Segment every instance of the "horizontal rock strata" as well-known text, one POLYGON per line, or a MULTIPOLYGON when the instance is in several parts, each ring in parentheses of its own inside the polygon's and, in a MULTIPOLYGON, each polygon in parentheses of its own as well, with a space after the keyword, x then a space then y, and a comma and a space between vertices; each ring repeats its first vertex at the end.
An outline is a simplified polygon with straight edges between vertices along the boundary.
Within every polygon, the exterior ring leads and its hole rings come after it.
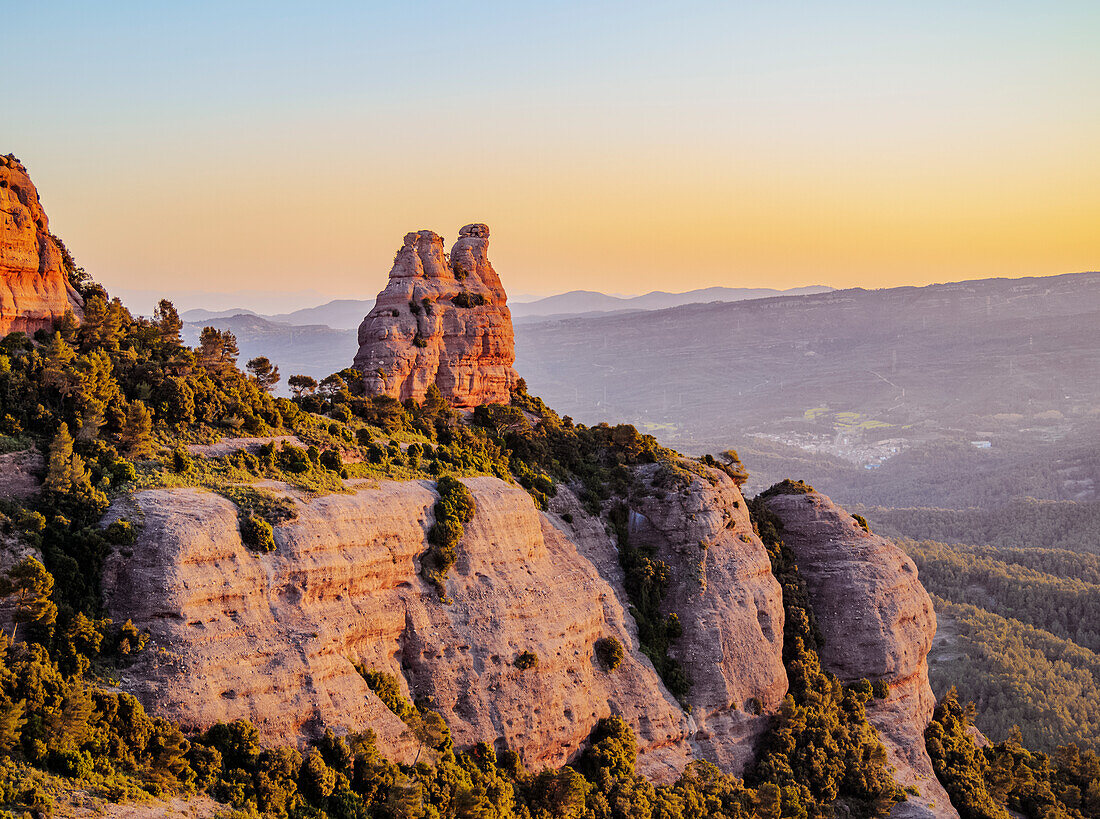
POLYGON ((687 719, 638 651, 617 595, 568 540, 539 513, 525 491, 491 478, 466 479, 478 505, 446 587, 454 604, 444 606, 417 573, 436 496, 428 482, 384 482, 377 488, 299 503, 299 519, 276 528, 277 551, 262 556, 250 552, 239 541, 235 506, 220 496, 192 489, 147 491, 135 495, 136 510, 117 506, 108 517, 126 515, 143 523, 135 545, 108 558, 104 593, 113 618, 129 618, 152 633, 152 648, 127 674, 123 685, 157 710, 194 729, 227 719, 251 718, 267 741, 300 743, 329 726, 342 730, 375 729, 383 751, 400 756, 410 748, 401 724, 368 689, 352 663, 396 674, 412 699, 428 699, 446 718, 459 748, 484 740, 520 750, 530 766, 562 764, 580 748, 598 718, 619 713, 635 727, 643 750, 674 756, 688 728, 687 719), (622 666, 608 673, 593 655, 596 639, 615 636, 629 648, 622 666), (538 668, 523 671, 513 663, 524 650, 537 654, 538 668))

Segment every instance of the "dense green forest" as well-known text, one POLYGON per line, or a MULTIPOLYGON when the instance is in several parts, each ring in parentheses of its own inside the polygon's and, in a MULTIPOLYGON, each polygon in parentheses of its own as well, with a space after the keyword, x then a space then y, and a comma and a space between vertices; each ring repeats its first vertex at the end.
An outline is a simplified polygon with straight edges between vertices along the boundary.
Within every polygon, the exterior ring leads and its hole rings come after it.
POLYGON ((866 508, 863 513, 876 524, 876 529, 889 536, 905 536, 921 540, 930 540, 948 543, 988 544, 1004 547, 1032 546, 1100 554, 1100 503, 1081 503, 1070 501, 1045 501, 1026 498, 1017 502, 988 509, 890 508, 866 508))
POLYGON ((1100 622, 1097 618, 1100 598, 1100 556, 1057 549, 963 545, 900 539, 899 544, 915 559, 923 585, 933 594, 940 630, 929 658, 930 680, 937 696, 955 687, 961 700, 976 704, 976 725, 994 739, 1006 739, 1017 725, 1027 746, 1051 753, 1067 742, 1100 752, 1100 622))
POLYGON ((955 603, 934 595, 937 615, 947 638, 930 656, 930 681, 937 694, 956 687, 961 700, 974 702, 977 708, 976 725, 995 740, 1008 737, 1013 727, 1018 725, 1027 746, 1053 752, 1060 745, 1071 743, 1100 752, 1100 655, 1064 639, 1014 619, 1002 617, 972 605, 955 603))
MULTIPOLYGON (((978 550, 940 544, 930 541, 902 541, 901 544, 917 564, 922 582, 938 595, 955 602, 975 604, 989 611, 1036 627, 1095 651, 1100 649, 1100 585, 1075 579, 1076 571, 1057 576, 1016 563, 981 555, 978 550)), ((1046 550, 1035 550, 1033 562, 1041 566, 1049 554, 1046 550)), ((1049 561, 1055 563, 1060 555, 1056 551, 1049 561)), ((1059 565, 1066 566, 1065 552, 1059 565)))

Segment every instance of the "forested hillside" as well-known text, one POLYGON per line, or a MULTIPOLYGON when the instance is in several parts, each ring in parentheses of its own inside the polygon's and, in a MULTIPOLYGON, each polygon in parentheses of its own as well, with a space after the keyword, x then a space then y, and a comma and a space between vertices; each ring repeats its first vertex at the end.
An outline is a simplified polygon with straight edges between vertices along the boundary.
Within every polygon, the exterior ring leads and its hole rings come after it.
MULTIPOLYGON (((1041 545, 1048 548, 1100 554, 1100 503, 1082 503, 1070 501, 1045 501, 1026 498, 1019 501, 986 509, 973 508, 955 509, 927 508, 867 508, 864 512, 884 534, 950 543, 991 544, 1002 547, 1041 545)), ((1061 575, 1060 571, 1052 569, 1052 574, 1061 575)))
MULTIPOLYGON (((939 697, 954 686, 961 701, 976 703, 976 724, 993 739, 1006 739, 1014 726, 1019 726, 1025 744, 1050 752, 1068 741, 1100 751, 1100 565, 1100 557, 1061 549, 946 544, 925 540, 900 539, 900 544, 916 562, 922 582, 934 596, 940 628, 929 659, 931 684, 939 697)), ((874 514, 888 518, 893 510, 876 510, 874 514)), ((907 520, 912 510, 896 510, 906 514, 894 519, 907 520)), ((876 527, 879 517, 870 517, 876 527)))

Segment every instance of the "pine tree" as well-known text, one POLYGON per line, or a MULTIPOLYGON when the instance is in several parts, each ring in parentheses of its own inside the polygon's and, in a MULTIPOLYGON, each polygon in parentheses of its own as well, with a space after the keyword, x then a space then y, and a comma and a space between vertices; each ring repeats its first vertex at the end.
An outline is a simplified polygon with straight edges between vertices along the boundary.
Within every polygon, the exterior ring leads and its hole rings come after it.
POLYGON ((14 610, 12 614, 13 625, 11 639, 14 644, 17 626, 21 623, 39 622, 47 626, 51 625, 56 621, 57 607, 51 599, 54 583, 53 578, 39 561, 32 557, 28 556, 7 571, 0 579, 0 596, 13 598, 14 610))
POLYGON ((76 357, 76 352, 62 337, 60 332, 55 332, 47 348, 45 355, 45 368, 43 374, 43 382, 48 386, 56 388, 64 398, 72 393, 75 386, 75 378, 70 368, 76 357))
POLYGON ((83 461, 73 450, 74 442, 66 423, 61 423, 49 449, 49 463, 45 486, 47 490, 58 493, 67 493, 86 476, 83 461))
POLYGON ((161 299, 158 304, 153 316, 153 321, 160 333, 161 341, 167 348, 174 349, 182 346, 181 331, 184 324, 172 302, 166 299, 161 299))
POLYGON ((299 374, 290 376, 287 383, 294 392, 296 397, 300 397, 305 393, 312 393, 318 386, 316 379, 306 375, 299 374))
POLYGON ((272 364, 270 360, 266 357, 261 356, 249 360, 246 366, 256 383, 266 392, 270 392, 280 379, 280 375, 278 367, 272 364))
POLYGON ((152 418, 143 401, 136 400, 131 402, 127 410, 126 419, 120 437, 124 450, 130 459, 139 459, 148 457, 152 454, 154 449, 151 435, 152 427, 152 418))

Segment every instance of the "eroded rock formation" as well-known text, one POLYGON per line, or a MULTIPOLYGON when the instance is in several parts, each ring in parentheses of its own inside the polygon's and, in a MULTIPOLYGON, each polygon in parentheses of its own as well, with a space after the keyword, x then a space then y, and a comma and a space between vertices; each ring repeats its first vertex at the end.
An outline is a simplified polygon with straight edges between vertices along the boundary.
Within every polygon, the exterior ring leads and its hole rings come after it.
POLYGON ((453 603, 445 606, 417 573, 436 496, 429 482, 385 482, 374 488, 298 502, 299 518, 276 528, 277 551, 258 556, 241 545, 234 506, 220 496, 191 489, 146 491, 115 505, 107 519, 123 515, 143 522, 135 545, 108 557, 103 588, 110 614, 150 630, 154 644, 127 673, 122 686, 191 729, 234 718, 250 718, 268 741, 299 743, 329 726, 343 730, 375 729, 381 749, 399 758, 412 747, 402 724, 368 689, 353 663, 395 674, 413 699, 428 698, 445 717, 458 747, 501 739, 534 766, 561 764, 578 752, 598 719, 616 713, 629 721, 638 735, 641 771, 667 782, 692 758, 707 757, 737 772, 751 756, 764 721, 744 707, 752 700, 774 706, 787 687, 780 659, 782 618, 779 590, 732 481, 713 487, 702 479, 671 499, 668 510, 653 502, 645 532, 695 567, 673 601, 684 619, 681 659, 697 680, 691 717, 681 709, 638 648, 636 626, 628 614, 614 544, 601 521, 586 514, 568 488, 561 491, 557 511, 573 510, 570 524, 554 513, 540 513, 524 490, 492 478, 465 479, 478 505, 446 584, 453 603), (594 644, 601 637, 617 637, 628 650, 622 666, 609 672, 595 656, 594 644), (513 662, 525 650, 538 656, 538 669, 520 671, 513 662))
POLYGON ((487 256, 489 228, 481 223, 463 226, 449 256, 439 235, 427 230, 407 234, 394 262, 387 285, 360 326, 354 366, 363 374, 368 395, 388 395, 396 398, 421 400, 433 383, 454 406, 467 408, 489 403, 507 403, 517 376, 512 367, 515 360, 513 330, 505 292, 487 256))
POLYGON ((782 520, 782 537, 793 552, 825 641, 819 652, 823 667, 847 682, 863 678, 886 681, 891 688, 887 699, 868 702, 867 713, 885 747, 899 785, 912 785, 921 793, 896 808, 894 816, 958 818, 935 774, 925 748, 923 733, 931 718, 936 701, 929 684, 926 658, 936 631, 936 619, 931 599, 920 583, 914 562, 890 541, 866 532, 849 514, 816 491, 805 494, 777 494, 766 499, 767 507, 782 520))
POLYGON ((71 287, 63 267, 61 251, 49 232, 48 220, 39 200, 38 193, 22 164, 12 156, 0 156, 0 337, 15 331, 31 333, 42 328, 49 328, 70 309, 79 319, 82 306, 81 296, 71 287))

